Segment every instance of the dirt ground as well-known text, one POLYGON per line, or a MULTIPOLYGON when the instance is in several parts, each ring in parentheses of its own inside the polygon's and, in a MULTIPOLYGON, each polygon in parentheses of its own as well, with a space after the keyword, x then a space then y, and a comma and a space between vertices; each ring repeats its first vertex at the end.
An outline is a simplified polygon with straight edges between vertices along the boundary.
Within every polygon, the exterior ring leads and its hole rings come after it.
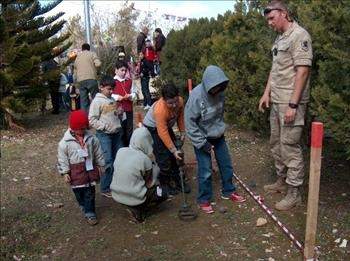
MULTIPOLYGON (((191 222, 180 221, 177 215, 181 202, 180 194, 153 211, 144 224, 137 225, 129 222, 127 213, 123 207, 111 199, 102 198, 98 192, 96 196, 96 203, 99 225, 92 227, 88 226, 80 211, 69 186, 65 184, 55 170, 57 145, 67 126, 65 114, 29 118, 23 122, 28 130, 24 133, 2 131, 1 136, 1 260, 201 260, 302 260, 302 255, 282 232, 244 191, 242 187, 237 186, 239 191, 249 199, 244 204, 233 204, 219 198, 220 183, 218 175, 214 175, 215 209, 224 206, 229 210, 223 214, 218 211, 211 215, 199 214, 198 218, 191 222), (265 226, 256 227, 256 219, 263 217, 269 221, 265 226)), ((326 155, 323 160, 317 238, 316 242, 320 251, 320 260, 349 260, 350 249, 349 244, 344 248, 339 247, 343 239, 350 240, 350 183, 349 162, 330 161, 326 155), (340 238, 339 243, 334 241, 340 238)), ((257 193, 264 196, 266 205, 272 207, 283 195, 264 195, 262 186, 274 180, 272 162, 267 139, 230 127, 227 132, 227 140, 231 150, 236 174, 257 193)), ((303 204, 292 211, 283 213, 275 212, 280 219, 292 230, 300 241, 304 240, 306 213, 307 183, 303 187, 303 204)), ((194 164, 188 167, 188 174, 193 190, 189 197, 192 207, 197 211, 195 202, 196 190, 196 170, 194 164)), ((194 154, 190 145, 186 144, 186 162, 194 161, 194 154)))

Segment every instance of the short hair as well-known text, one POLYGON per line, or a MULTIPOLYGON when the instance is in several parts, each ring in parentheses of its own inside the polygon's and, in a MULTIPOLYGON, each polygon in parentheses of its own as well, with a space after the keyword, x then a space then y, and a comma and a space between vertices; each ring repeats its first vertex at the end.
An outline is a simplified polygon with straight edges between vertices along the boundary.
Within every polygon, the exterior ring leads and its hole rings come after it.
POLYGON ((101 80, 101 83, 100 83, 102 87, 110 86, 114 87, 115 83, 115 80, 113 79, 114 78, 108 75, 104 75, 101 80))
POLYGON ((161 92, 162 97, 165 99, 170 99, 174 98, 179 95, 179 89, 172 83, 168 83, 164 85, 163 86, 161 92))
POLYGON ((162 30, 160 28, 156 28, 155 31, 156 32, 160 33, 161 34, 162 34, 162 30))
POLYGON ((83 43, 81 49, 84 50, 88 50, 89 52, 90 48, 90 45, 88 43, 84 43, 84 45, 83 43))
POLYGON ((267 5, 264 10, 264 16, 273 10, 277 10, 284 11, 288 12, 288 8, 286 4, 285 4, 283 0, 271 0, 267 5))
POLYGON ((117 60, 115 65, 116 69, 119 69, 123 67, 128 68, 128 66, 126 62, 121 60, 117 60))

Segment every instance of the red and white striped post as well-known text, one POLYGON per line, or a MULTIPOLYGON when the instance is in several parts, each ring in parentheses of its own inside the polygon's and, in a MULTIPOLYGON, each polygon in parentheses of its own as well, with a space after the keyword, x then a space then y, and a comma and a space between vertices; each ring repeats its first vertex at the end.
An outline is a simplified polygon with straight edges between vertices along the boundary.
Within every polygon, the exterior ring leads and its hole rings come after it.
POLYGON ((323 124, 320 122, 312 122, 311 139, 310 167, 309 182, 309 187, 308 198, 307 211, 306 230, 305 237, 304 258, 307 260, 315 260, 315 242, 317 225, 319 194, 320 179, 321 161, 322 146, 323 138, 323 124))
POLYGON ((193 85, 192 87, 192 79, 188 79, 187 81, 187 85, 189 93, 191 93, 193 85))

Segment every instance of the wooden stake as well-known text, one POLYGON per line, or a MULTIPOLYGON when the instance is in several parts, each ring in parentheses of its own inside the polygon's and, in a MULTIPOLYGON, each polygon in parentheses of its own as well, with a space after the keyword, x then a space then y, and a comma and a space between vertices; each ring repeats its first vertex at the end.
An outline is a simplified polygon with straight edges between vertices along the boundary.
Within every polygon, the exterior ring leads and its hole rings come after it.
POLYGON ((309 180, 309 190, 308 194, 307 215, 306 226, 305 241, 304 258, 307 260, 315 260, 315 242, 317 226, 318 209, 319 193, 320 180, 321 160, 322 147, 323 135, 323 124, 319 122, 312 122, 311 141, 310 169, 309 180))
POLYGON ((189 93, 191 93, 192 89, 192 79, 188 79, 187 85, 189 93))

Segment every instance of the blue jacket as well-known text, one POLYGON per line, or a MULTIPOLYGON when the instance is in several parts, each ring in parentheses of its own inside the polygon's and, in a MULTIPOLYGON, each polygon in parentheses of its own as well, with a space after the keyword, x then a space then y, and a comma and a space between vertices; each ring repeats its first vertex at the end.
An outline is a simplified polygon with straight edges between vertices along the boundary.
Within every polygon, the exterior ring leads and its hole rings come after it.
POLYGON ((224 112, 224 92, 222 91, 215 96, 208 93, 209 90, 221 83, 229 81, 229 80, 219 66, 209 65, 204 72, 201 83, 193 89, 185 106, 185 126, 187 134, 194 146, 198 149, 202 148, 206 143, 208 138, 219 138, 225 133, 224 112))

